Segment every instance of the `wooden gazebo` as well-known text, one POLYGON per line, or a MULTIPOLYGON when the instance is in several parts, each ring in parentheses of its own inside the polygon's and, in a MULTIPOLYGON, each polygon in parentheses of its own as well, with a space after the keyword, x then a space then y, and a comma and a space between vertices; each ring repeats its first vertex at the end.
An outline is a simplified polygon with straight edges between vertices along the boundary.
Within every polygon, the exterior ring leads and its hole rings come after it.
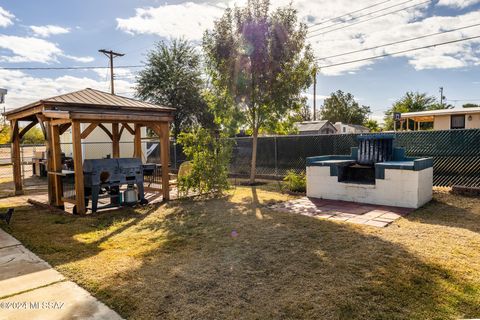
POLYGON ((11 124, 12 132, 11 142, 12 146, 11 154, 13 167, 13 175, 16 194, 23 194, 21 171, 20 146, 21 139, 29 129, 39 124, 45 136, 47 150, 46 154, 48 175, 48 192, 50 205, 63 207, 65 202, 71 202, 75 205, 78 214, 86 213, 84 194, 83 163, 81 142, 97 127, 105 131, 112 141, 112 156, 118 159, 120 152, 120 138, 125 129, 134 135, 134 148, 133 157, 141 158, 142 154, 141 141, 141 128, 146 126, 152 129, 160 138, 162 174, 162 193, 164 201, 169 199, 169 125, 173 118, 174 109, 111 94, 88 88, 82 90, 38 101, 10 111, 5 114, 11 124), (62 190, 61 175, 62 170, 60 136, 71 127, 72 134, 73 156, 75 178, 74 186, 75 192, 75 199, 64 199, 62 190), (29 122, 20 131, 19 122, 29 122), (88 123, 85 129, 81 131, 81 123, 88 123), (104 124, 106 123, 111 123, 111 132, 104 124))

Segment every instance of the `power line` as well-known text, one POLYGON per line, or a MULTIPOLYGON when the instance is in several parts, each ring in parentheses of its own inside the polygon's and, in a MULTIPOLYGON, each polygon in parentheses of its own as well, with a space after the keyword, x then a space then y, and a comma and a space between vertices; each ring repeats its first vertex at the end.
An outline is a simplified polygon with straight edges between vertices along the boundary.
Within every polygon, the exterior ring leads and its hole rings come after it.
POLYGON ((328 68, 338 66, 354 63, 359 62, 371 60, 379 58, 386 57, 418 50, 430 48, 449 44, 461 42, 475 39, 480 38, 480 36, 473 36, 475 37, 471 37, 460 39, 429 45, 421 47, 404 50, 391 53, 388 53, 380 55, 373 56, 365 58, 348 61, 319 67, 320 69, 324 68, 328 68))
POLYGON ((480 23, 472 25, 471 25, 449 30, 429 34, 412 38, 401 40, 398 41, 385 44, 357 50, 347 52, 333 55, 319 58, 316 59, 316 61, 324 60, 328 59, 347 55, 380 48, 402 43, 408 42, 433 36, 444 34, 469 28, 480 26, 480 23))
POLYGON ((332 32, 350 27, 379 18, 392 14, 406 10, 431 2, 431 0, 429 0, 410 6, 400 9, 393 11, 380 15, 372 17, 371 18, 360 21, 344 26, 328 30, 324 32, 308 36, 307 35, 307 39, 308 39, 332 32))
POLYGON ((369 6, 361 9, 350 12, 347 13, 340 16, 335 17, 330 19, 321 21, 317 23, 311 25, 306 28, 312 28, 316 26, 320 25, 343 18, 344 17, 349 16, 355 13, 362 12, 360 11, 366 10, 385 3, 388 2, 392 1, 391 0, 387 0, 369 6))
POLYGON ((353 17, 347 20, 338 22, 321 28, 314 30, 309 31, 309 33, 317 32, 334 26, 342 24, 359 19, 360 18, 371 15, 372 14, 384 11, 413 1, 415 0, 408 0, 403 2, 387 7, 374 11, 355 17, 353 17))
MULTIPOLYGON (((110 69, 110 66, 73 66, 71 67, 0 67, 0 70, 84 70, 105 69, 110 69)), ((146 66, 144 65, 125 65, 121 66, 116 66, 116 68, 141 68, 146 66)))

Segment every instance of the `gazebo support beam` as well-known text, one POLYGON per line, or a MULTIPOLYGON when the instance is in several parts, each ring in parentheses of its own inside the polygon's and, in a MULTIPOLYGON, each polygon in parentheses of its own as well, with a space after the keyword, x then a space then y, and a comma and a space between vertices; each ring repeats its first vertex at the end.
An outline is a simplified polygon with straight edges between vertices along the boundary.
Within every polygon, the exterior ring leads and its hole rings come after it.
POLYGON ((169 174, 169 155, 170 151, 169 144, 169 125, 166 121, 157 126, 160 130, 160 144, 162 172, 162 184, 163 200, 170 200, 170 195, 169 174))
POLYGON ((87 138, 90 134, 98 125, 98 123, 91 123, 81 134, 81 139, 83 139, 87 138))
MULTIPOLYGON (((50 141, 51 139, 50 150, 51 154, 52 164, 51 168, 53 172, 58 173, 62 171, 61 155, 60 136, 60 129, 58 125, 50 125, 50 141)), ((52 198, 54 205, 58 207, 63 207, 64 204, 62 199, 63 193, 63 188, 61 180, 61 176, 57 174, 50 174, 50 178, 55 187, 53 189, 55 193, 52 198)))
POLYGON ((120 156, 120 139, 119 124, 117 123, 112 123, 112 157, 115 158, 119 158, 120 156))
POLYGON ((134 153, 133 157, 136 158, 142 158, 142 154, 141 137, 141 125, 139 124, 135 124, 134 127, 134 153))
POLYGON ((21 140, 23 136, 32 128, 38 123, 38 120, 34 120, 21 130, 19 134, 19 137, 21 140))
POLYGON ((74 164, 75 180, 75 194, 76 210, 77 214, 85 214, 86 212, 84 192, 84 182, 83 169, 82 154, 81 137, 81 133, 80 122, 74 121, 72 124, 72 136, 74 164))
POLYGON ((23 194, 23 190, 21 172, 21 166, 20 145, 19 128, 17 120, 12 120, 11 123, 12 132, 11 143, 11 160, 13 168, 13 175, 15 195, 19 195, 23 194))

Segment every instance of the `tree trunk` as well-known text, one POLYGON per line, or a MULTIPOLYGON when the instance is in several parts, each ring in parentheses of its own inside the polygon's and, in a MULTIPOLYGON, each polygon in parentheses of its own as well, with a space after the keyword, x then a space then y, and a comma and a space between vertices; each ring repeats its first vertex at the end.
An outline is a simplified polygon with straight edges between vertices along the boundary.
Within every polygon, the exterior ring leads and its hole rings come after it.
POLYGON ((258 129, 254 129, 253 131, 252 140, 252 149, 251 168, 249 184, 253 184, 255 183, 256 169, 257 151, 258 133, 258 129))

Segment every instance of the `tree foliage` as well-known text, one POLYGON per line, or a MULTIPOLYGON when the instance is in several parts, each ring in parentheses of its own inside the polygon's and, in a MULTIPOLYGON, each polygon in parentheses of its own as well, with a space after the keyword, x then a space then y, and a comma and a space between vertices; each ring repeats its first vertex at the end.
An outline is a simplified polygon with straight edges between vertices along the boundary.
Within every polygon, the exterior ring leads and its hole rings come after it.
POLYGON ((204 84, 200 60, 200 56, 192 45, 187 41, 181 39, 177 39, 168 44, 164 42, 157 43, 155 49, 148 53, 147 58, 146 68, 141 71, 137 79, 136 92, 136 96, 141 99, 164 106, 176 108, 173 124, 173 134, 175 137, 182 131, 186 131, 193 127, 198 125, 210 128, 213 126, 213 117, 208 110, 207 102, 202 95, 204 84))
POLYGON ((10 141, 10 126, 8 125, 3 125, 1 126, 0 127, 0 144, 8 144, 10 141))
MULTIPOLYGON (((395 102, 389 110, 385 112, 385 123, 384 128, 387 130, 393 130, 394 128, 393 114, 396 112, 404 113, 409 112, 415 112, 431 110, 443 109, 447 109, 452 107, 451 105, 438 103, 436 98, 432 96, 428 96, 426 93, 412 92, 407 92, 403 97, 395 102)), ((409 124, 409 128, 413 129, 413 122, 409 124)))
POLYGON ((233 140, 222 137, 218 137, 208 130, 200 128, 192 132, 182 132, 178 138, 178 142, 182 145, 183 151, 190 163, 190 167, 187 174, 179 177, 178 184, 179 195, 186 195, 191 190, 202 194, 209 193, 220 194, 229 187, 228 178, 229 165, 231 157, 233 140))
POLYGON ((373 119, 369 119, 362 125, 366 127, 371 131, 369 132, 380 132, 381 130, 381 128, 378 122, 379 121, 377 121, 373 119))
POLYGON ((461 107, 466 108, 475 108, 480 107, 480 104, 466 103, 468 104, 465 104, 461 107))
POLYGON ((320 115, 321 119, 328 120, 333 123, 340 122, 350 124, 356 124, 361 125, 367 121, 367 117, 371 112, 368 106, 361 105, 355 100, 353 95, 349 93, 345 93, 340 90, 338 90, 325 99, 320 111, 320 115))
MULTIPOLYGON (((21 143, 26 144, 43 144, 45 141, 44 136, 42 131, 39 127, 35 126, 29 130, 22 138, 21 143)), ((6 144, 10 143, 11 129, 12 128, 8 125, 4 125, 0 127, 0 144, 6 144)))
POLYGON ((250 183, 254 183, 255 175, 257 136, 262 128, 274 127, 293 111, 298 111, 304 100, 300 93, 310 85, 314 58, 311 48, 305 43, 307 31, 306 25, 299 23, 296 10, 289 6, 276 9, 271 12, 268 0, 249 0, 245 7, 226 10, 222 17, 215 22, 214 29, 204 34, 203 45, 206 55, 207 69, 211 80, 213 93, 220 102, 215 104, 215 117, 227 125, 245 125, 252 130, 253 141, 250 183))

